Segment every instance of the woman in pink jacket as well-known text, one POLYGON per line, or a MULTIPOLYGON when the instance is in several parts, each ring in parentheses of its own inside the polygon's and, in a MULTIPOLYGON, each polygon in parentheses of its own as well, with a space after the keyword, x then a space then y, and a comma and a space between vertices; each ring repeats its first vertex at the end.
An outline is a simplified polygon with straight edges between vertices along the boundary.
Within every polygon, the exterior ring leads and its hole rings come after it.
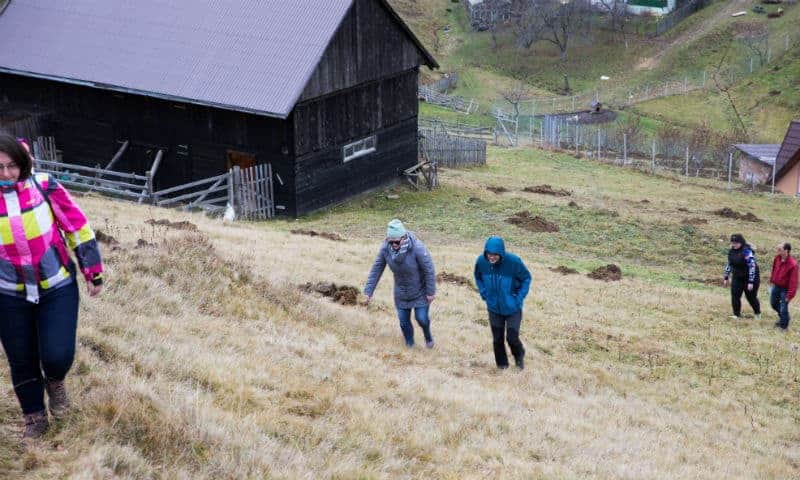
POLYGON ((102 290, 102 263, 97 242, 84 214, 63 187, 47 174, 35 174, 32 170, 32 159, 25 145, 10 135, 0 132, 0 338, 8 360, 14 389, 22 408, 25 424, 23 441, 29 443, 44 434, 50 424, 43 399, 47 391, 49 411, 55 418, 64 415, 71 406, 63 383, 74 359, 79 298, 78 287, 79 275, 67 249, 74 250, 80 272, 92 297, 102 290))

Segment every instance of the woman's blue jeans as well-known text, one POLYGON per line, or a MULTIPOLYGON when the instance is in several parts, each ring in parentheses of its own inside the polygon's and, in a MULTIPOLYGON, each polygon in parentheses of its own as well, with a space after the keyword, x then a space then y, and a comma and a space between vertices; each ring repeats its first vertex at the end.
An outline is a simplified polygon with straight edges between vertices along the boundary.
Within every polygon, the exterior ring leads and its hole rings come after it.
POLYGON ((70 284, 41 295, 39 304, 31 303, 22 298, 0 295, 0 338, 9 363, 14 390, 21 405, 24 414, 36 413, 45 410, 44 399, 45 380, 62 381, 72 365, 75 353, 79 298, 78 280, 74 279, 70 284))
MULTIPOLYGON (((405 340, 406 345, 410 347, 414 345, 414 329, 411 320, 411 308, 407 309, 397 308, 397 311, 401 329, 405 340)), ((426 342, 432 342, 433 340, 430 329, 429 306, 413 308, 416 320, 423 331, 426 342)))

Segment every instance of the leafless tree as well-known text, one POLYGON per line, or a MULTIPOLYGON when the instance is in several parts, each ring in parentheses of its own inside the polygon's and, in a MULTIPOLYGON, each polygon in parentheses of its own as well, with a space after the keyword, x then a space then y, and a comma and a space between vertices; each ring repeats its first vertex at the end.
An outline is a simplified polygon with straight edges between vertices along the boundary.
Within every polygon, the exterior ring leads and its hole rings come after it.
POLYGON ((689 146, 693 169, 695 170, 695 175, 699 176, 701 170, 707 157, 713 152, 712 142, 710 141, 715 135, 713 130, 710 126, 707 121, 703 121, 700 125, 697 125, 693 130, 689 142, 689 146))
POLYGON ((666 156, 671 158, 678 156, 678 149, 684 142, 682 142, 683 138, 680 128, 671 124, 665 123, 659 127, 656 132, 656 137, 659 144, 663 146, 666 156))
POLYGON ((520 112, 520 105, 522 101, 530 96, 530 89, 527 84, 522 81, 519 81, 511 88, 501 91, 502 96, 512 107, 515 122, 519 118, 520 112))
POLYGON ((594 4, 595 8, 601 12, 607 15, 610 21, 610 26, 613 32, 619 33, 624 43, 626 48, 628 48, 628 40, 626 28, 629 17, 626 0, 597 0, 594 4))
POLYGON ((517 0, 514 5, 515 33, 518 46, 528 48, 540 40, 549 42, 556 46, 559 50, 562 60, 566 59, 570 42, 574 35, 588 29, 590 8, 589 0, 517 0))
POLYGON ((617 119, 616 126, 617 141, 620 145, 625 139, 629 145, 636 144, 640 139, 640 137, 643 132, 643 126, 641 116, 632 114, 618 120, 617 119))
POLYGON ((743 43, 750 51, 754 55, 759 59, 759 66, 763 66, 767 63, 767 59, 769 46, 769 30, 763 23, 755 22, 740 22, 734 24, 735 32, 735 37, 743 43))

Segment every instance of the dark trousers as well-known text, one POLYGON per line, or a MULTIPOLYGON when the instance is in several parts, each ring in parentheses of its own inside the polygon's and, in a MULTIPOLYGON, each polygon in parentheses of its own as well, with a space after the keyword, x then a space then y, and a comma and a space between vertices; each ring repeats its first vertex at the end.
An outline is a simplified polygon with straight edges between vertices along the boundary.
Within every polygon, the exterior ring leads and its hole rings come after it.
POLYGON ((756 279, 752 292, 747 290, 747 286, 748 282, 747 278, 738 278, 734 277, 731 282, 731 293, 732 307, 734 315, 739 316, 741 315, 741 299, 743 292, 754 313, 758 315, 761 313, 760 303, 758 299, 758 291, 760 284, 760 280, 756 279))
MULTIPOLYGON (((414 328, 411 319, 411 315, 412 309, 405 309, 397 308, 398 316, 402 333, 407 346, 414 346, 414 328)), ((422 307, 416 307, 413 309, 416 320, 422 329, 426 342, 432 342, 433 339, 430 328, 429 305, 422 307)))
POLYGON ((498 367, 506 367, 509 365, 508 358, 505 346, 506 339, 510 349, 515 359, 519 359, 524 358, 525 350, 523 345, 519 338, 520 329, 522 317, 522 310, 511 315, 500 315, 489 311, 489 317, 493 339, 493 346, 496 363, 498 367))
POLYGON ((788 290, 784 288, 773 285, 770 297, 770 302, 773 309, 778 312, 779 318, 778 326, 783 329, 787 329, 789 324, 790 319, 788 305, 786 298, 788 290))
POLYGON ((72 365, 75 352, 79 297, 77 279, 72 283, 42 295, 38 304, 29 303, 24 299, 4 295, 0 295, 0 338, 9 363, 13 385, 24 414, 36 413, 45 410, 44 399, 45 379, 53 381, 62 381, 72 365))

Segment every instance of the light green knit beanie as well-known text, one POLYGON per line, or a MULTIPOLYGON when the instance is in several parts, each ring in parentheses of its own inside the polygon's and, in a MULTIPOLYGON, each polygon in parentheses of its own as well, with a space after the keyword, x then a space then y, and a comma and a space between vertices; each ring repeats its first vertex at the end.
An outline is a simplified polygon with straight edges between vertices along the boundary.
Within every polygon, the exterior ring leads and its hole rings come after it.
POLYGON ((399 238, 406 234, 407 232, 402 222, 398 219, 393 219, 388 224, 386 237, 394 239, 399 238))

